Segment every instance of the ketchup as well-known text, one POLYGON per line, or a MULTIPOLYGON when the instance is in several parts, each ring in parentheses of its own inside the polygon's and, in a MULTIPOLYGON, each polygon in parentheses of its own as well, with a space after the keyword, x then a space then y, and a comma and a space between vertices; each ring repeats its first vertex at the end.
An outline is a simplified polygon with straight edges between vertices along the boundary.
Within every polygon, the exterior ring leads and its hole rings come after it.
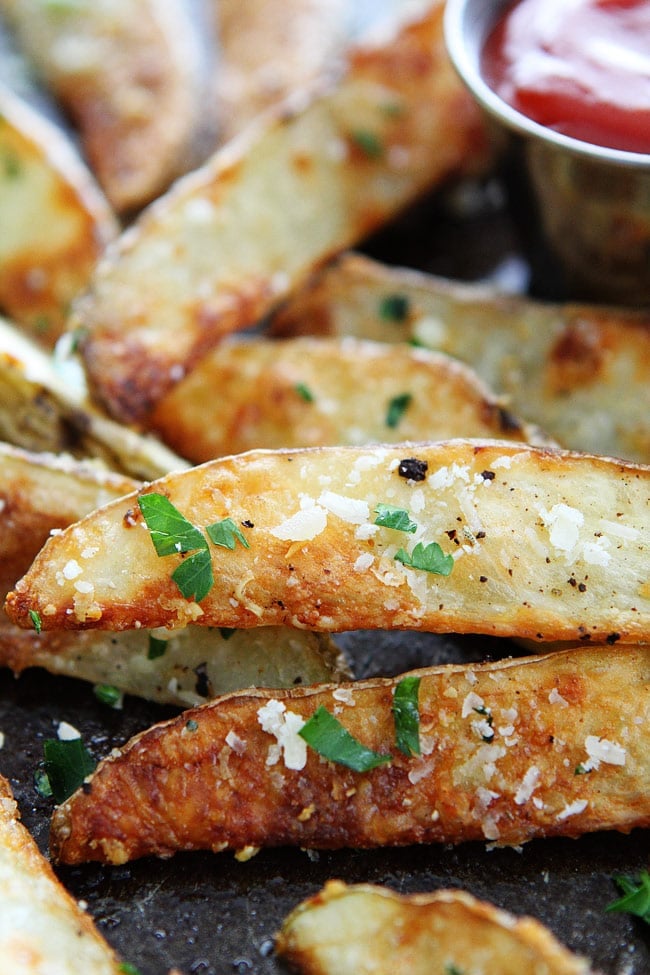
POLYGON ((482 53, 481 69, 486 82, 501 98, 527 117, 558 132, 592 144, 641 153, 650 153, 650 0, 519 0, 507 9, 490 34, 482 53))

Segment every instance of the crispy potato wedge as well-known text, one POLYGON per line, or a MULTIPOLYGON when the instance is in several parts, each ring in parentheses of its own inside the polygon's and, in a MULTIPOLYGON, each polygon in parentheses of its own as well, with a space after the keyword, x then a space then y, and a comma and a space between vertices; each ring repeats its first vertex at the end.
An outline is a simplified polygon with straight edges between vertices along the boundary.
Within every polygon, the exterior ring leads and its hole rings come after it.
POLYGON ((172 448, 195 463, 259 447, 270 448, 354 444, 463 437, 490 437, 549 444, 537 428, 520 423, 495 399, 474 372, 450 357, 405 345, 394 346, 362 340, 297 338, 283 341, 222 342, 158 403, 147 426, 172 448))
POLYGON ((194 142, 206 110, 203 91, 201 44, 185 0, 96 0, 92 3, 43 3, 38 0, 0 0, 0 10, 16 33, 19 42, 53 92, 58 96, 80 130, 85 152, 94 171, 116 210, 123 211, 139 207, 163 191, 175 177, 198 161, 193 157, 194 142))
POLYGON ((518 415, 536 423, 566 447, 650 464, 650 318, 647 312, 582 305, 554 305, 501 294, 487 286, 454 283, 410 270, 389 268, 359 255, 347 254, 318 275, 274 316, 270 333, 283 337, 299 335, 350 336, 393 343, 411 340, 461 359, 473 367, 496 394, 506 396, 509 407, 518 415))
MULTIPOLYGON (((650 468, 609 459, 498 441, 457 440, 437 443, 252 452, 222 459, 165 478, 100 510, 49 541, 7 599, 7 613, 19 625, 30 627, 30 611, 39 613, 44 628, 131 628, 198 624, 240 627, 286 624, 324 631, 379 628, 521 636, 538 640, 646 641, 650 634, 650 594, 647 545, 650 513, 650 468), (199 604, 184 596, 171 575, 186 558, 178 553, 158 557, 137 503, 142 494, 164 495, 191 524, 203 530, 228 518, 244 539, 231 545, 202 542, 216 581, 199 604), (388 504, 413 523, 405 531, 377 525, 377 505, 388 504), (429 557, 450 564, 426 567, 429 557)), ((205 554, 180 572, 193 571, 205 554)))
POLYGON ((284 922, 277 938, 276 951, 293 970, 311 975, 356 975, 360 972, 384 975, 449 975, 453 972, 480 972, 484 975, 521 975, 526 972, 542 975, 589 975, 591 969, 587 961, 576 956, 563 947, 541 923, 530 917, 517 918, 460 890, 441 890, 428 894, 401 895, 387 888, 366 884, 349 885, 332 880, 320 892, 297 906, 284 922))
POLYGON ((19 813, 8 782, 0 775, 0 972, 4 975, 85 975, 91 972, 101 975, 117 975, 124 970, 115 954, 99 933, 92 921, 60 883, 49 864, 41 854, 29 833, 19 820, 19 813))
POLYGON ((356 49, 339 83, 319 96, 262 118, 211 158, 205 166, 181 180, 130 227, 99 264, 88 293, 76 304, 75 319, 89 329, 82 349, 92 390, 114 416, 128 422, 144 417, 167 390, 226 334, 253 324, 328 256, 364 236, 426 190, 459 171, 485 166, 488 155, 484 122, 448 62, 442 35, 443 2, 432 0, 426 15, 376 46, 356 49))
MULTIPOLYGON (((234 689, 251 685, 289 686, 341 679, 351 674, 338 650, 328 636, 284 627, 266 627, 255 630, 223 631, 207 628, 173 631, 130 630, 117 634, 103 631, 38 633, 17 628, 0 611, 0 665, 19 671, 37 665, 51 672, 117 687, 121 691, 159 702, 187 707, 234 689)), ((135 481, 69 459, 34 455, 0 444, 0 596, 1 600, 26 569, 53 529, 58 531, 98 507, 138 487, 135 481)))
POLYGON ((32 332, 41 344, 51 348, 63 330, 71 299, 87 285, 92 269, 108 241, 117 234, 117 224, 102 193, 62 132, 6 88, 0 84, 0 220, 2 227, 0 238, 0 307, 32 332))
POLYGON ((68 360, 52 358, 7 321, 0 318, 0 439, 30 451, 66 453, 78 458, 95 457, 112 469, 142 479, 153 479, 169 471, 186 467, 187 463, 153 437, 142 435, 105 417, 87 399, 83 374, 70 373, 68 360))
POLYGON ((237 0, 210 0, 219 43, 219 57, 216 69, 216 86, 220 138, 224 143, 241 131, 254 117, 290 96, 342 71, 343 57, 347 35, 347 5, 339 0, 249 0, 244 4, 237 0))
POLYGON ((368 847, 486 839, 500 845, 519 844, 539 836, 570 836, 608 828, 626 832, 650 824, 650 801, 647 729, 650 718, 650 647, 638 645, 614 653, 607 647, 576 648, 566 652, 468 666, 444 665, 412 672, 419 677, 420 755, 407 756, 397 749, 392 704, 398 678, 381 678, 340 685, 286 690, 237 692, 148 729, 102 761, 85 785, 53 812, 50 846, 56 859, 67 864, 91 860, 118 863, 151 854, 167 856, 178 850, 200 849, 247 851, 266 846, 297 845, 304 848, 368 847), (366 748, 391 760, 363 773, 321 757, 296 732, 322 706, 366 748))

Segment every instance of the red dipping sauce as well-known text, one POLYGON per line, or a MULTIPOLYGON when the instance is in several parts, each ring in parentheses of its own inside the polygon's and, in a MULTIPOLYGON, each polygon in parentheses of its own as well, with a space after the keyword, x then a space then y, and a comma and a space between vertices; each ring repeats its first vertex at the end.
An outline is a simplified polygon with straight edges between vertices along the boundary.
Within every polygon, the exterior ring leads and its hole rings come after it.
POLYGON ((481 68, 485 81, 504 101, 529 118, 560 133, 591 144, 640 153, 650 153, 650 0, 519 0, 508 8, 489 36, 482 53, 481 68))

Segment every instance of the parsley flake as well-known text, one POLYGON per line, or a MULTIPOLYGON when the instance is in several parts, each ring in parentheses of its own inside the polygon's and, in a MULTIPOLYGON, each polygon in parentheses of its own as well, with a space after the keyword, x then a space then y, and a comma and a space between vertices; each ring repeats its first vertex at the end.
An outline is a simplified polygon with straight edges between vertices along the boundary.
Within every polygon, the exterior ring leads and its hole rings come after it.
POLYGON ((207 542, 201 531, 184 517, 166 496, 154 492, 140 496, 138 503, 146 523, 157 554, 161 556, 189 552, 198 549, 207 549, 207 542))
POLYGON ((454 560, 452 556, 444 553, 438 543, 432 542, 425 546, 420 542, 414 548, 410 555, 402 548, 395 554, 394 559, 409 567, 448 577, 453 569, 454 560))
POLYGON ((379 305, 379 314, 380 318, 386 321, 403 322, 408 318, 410 307, 409 298, 404 294, 394 293, 383 296, 379 305))
POLYGON ((411 520, 407 511, 390 505, 379 502, 374 510, 377 516, 374 523, 380 526, 394 529, 395 530, 411 533, 417 531, 417 524, 411 520))
POLYGON ((305 402, 310 403, 314 402, 315 398, 312 392, 306 384, 300 382, 295 384, 294 388, 296 392, 305 402))
POLYGON ((123 702, 123 692, 115 686, 106 684, 99 684, 94 686, 93 692, 97 700, 115 709, 121 709, 123 702))
POLYGON ((406 756, 421 755, 419 735, 420 719, 418 700, 421 678, 414 676, 407 676, 399 681, 396 687, 392 707, 395 725, 395 735, 397 748, 406 756))
POLYGON ((397 427, 413 399, 412 394, 408 393, 404 393, 396 396, 389 401, 385 419, 385 422, 388 427, 393 429, 397 427))
POLYGON ((618 886, 623 893, 622 897, 607 905, 606 912, 625 912, 641 918, 645 923, 650 924, 650 874, 647 870, 643 870, 637 879, 621 875, 614 878, 618 886))
POLYGON ((167 641, 159 639, 149 634, 149 639, 147 659, 152 660, 160 658, 166 653, 167 647, 167 641))
POLYGON ((80 738, 66 740, 48 739, 44 742, 44 759, 45 773, 49 782, 52 796, 57 804, 61 804, 81 786, 87 776, 93 772, 96 763, 80 738))
POLYGON ((376 752, 366 747, 347 731, 338 720, 322 704, 298 732, 312 749, 329 760, 347 767, 357 772, 366 772, 392 760, 392 756, 376 752))
POLYGON ((38 795, 44 798, 52 798, 52 789, 47 774, 43 768, 38 768, 34 774, 34 785, 38 795))
POLYGON ((184 598, 199 602, 207 595, 214 583, 210 553, 206 545, 205 549, 199 550, 188 556, 176 567, 171 577, 178 587, 184 598))
POLYGON ((384 150, 381 140, 376 134, 368 130, 355 130, 351 135, 352 140, 357 147, 370 159, 378 159, 382 157, 384 150))
POLYGON ((127 962, 122 962, 119 967, 118 971, 123 975, 141 975, 140 970, 136 966, 131 963, 127 962))
POLYGON ((231 550, 235 549, 237 540, 245 549, 250 547, 248 542, 241 530, 230 517, 206 527, 206 532, 214 544, 231 550))
POLYGON ((29 614, 30 619, 37 634, 40 634, 42 629, 42 623, 40 615, 37 611, 30 609, 29 614))

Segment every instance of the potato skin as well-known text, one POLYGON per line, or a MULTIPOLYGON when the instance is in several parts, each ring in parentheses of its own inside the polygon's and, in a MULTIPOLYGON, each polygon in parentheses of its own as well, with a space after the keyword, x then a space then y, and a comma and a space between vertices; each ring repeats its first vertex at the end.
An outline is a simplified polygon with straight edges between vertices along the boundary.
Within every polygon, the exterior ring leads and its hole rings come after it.
POLYGON ((54 858, 67 864, 91 860, 118 863, 148 855, 168 856, 180 849, 242 850, 283 845, 331 849, 484 839, 508 846, 542 836, 574 836, 600 829, 628 830, 650 824, 646 731, 650 715, 650 648, 638 646, 613 653, 607 648, 576 648, 554 654, 465 667, 450 665, 418 670, 421 756, 408 757, 397 750, 391 708, 397 677, 281 691, 261 690, 236 692, 145 731, 104 760, 83 787, 53 813, 51 843, 54 858), (261 727, 259 709, 273 699, 306 720, 322 704, 363 744, 393 760, 363 774, 324 759, 308 747, 303 768, 289 768, 274 748, 277 739, 261 727), (594 742, 609 742, 610 754, 587 774, 575 774, 594 754, 594 742))

